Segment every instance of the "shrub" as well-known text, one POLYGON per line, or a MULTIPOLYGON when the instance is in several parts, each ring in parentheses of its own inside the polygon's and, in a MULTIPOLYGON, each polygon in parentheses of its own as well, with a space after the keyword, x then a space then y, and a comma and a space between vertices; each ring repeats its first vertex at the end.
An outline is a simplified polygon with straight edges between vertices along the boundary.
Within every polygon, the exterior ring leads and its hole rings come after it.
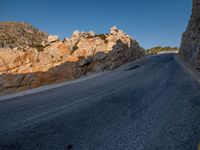
POLYGON ((80 48, 76 45, 75 44, 72 48, 72 50, 73 52, 77 50, 78 49, 80 48))
POLYGON ((171 46, 165 47, 157 46, 146 50, 146 54, 153 55, 157 54, 164 51, 177 51, 180 49, 177 47, 169 47, 171 46))
POLYGON ((102 40, 106 40, 107 36, 106 38, 106 34, 98 34, 94 36, 97 37, 98 37, 102 39, 102 40))
POLYGON ((36 44, 32 46, 32 47, 37 49, 39 53, 40 52, 44 51, 45 46, 44 46, 41 44, 36 44))

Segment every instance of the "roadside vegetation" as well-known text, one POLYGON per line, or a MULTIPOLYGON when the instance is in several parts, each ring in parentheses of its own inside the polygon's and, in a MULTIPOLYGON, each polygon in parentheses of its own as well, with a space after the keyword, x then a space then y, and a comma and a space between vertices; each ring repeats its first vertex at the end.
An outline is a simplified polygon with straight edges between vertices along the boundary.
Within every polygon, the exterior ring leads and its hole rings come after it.
POLYGON ((173 51, 179 51, 179 48, 177 47, 169 47, 171 46, 165 47, 157 46, 146 50, 146 54, 149 55, 155 55, 163 52, 167 52, 170 51, 168 52, 173 51))

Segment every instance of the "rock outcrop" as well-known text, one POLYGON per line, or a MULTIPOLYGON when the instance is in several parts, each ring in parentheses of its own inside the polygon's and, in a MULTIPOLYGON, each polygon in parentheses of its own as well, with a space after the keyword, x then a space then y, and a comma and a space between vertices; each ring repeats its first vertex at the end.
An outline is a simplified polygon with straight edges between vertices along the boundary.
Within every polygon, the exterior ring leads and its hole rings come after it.
MULTIPOLYGON (((12 45, 8 42, 5 47, 5 43, 0 50, 0 91, 1 95, 8 94, 13 92, 20 91, 41 86, 42 85, 59 82, 67 80, 75 79, 81 76, 94 72, 98 72, 106 70, 111 70, 118 67, 123 64, 140 58, 144 56, 144 49, 139 46, 138 42, 120 30, 115 27, 112 27, 110 33, 106 34, 96 34, 93 32, 85 32, 75 31, 71 38, 65 38, 63 41, 59 40, 57 36, 51 36, 44 34, 44 38, 37 43, 31 45, 28 41, 22 44, 23 46, 19 45, 22 42, 12 43, 12 45)), ((39 33, 43 35, 43 31, 39 33)), ((6 43, 5 41, 2 42, 6 43)))
POLYGON ((50 43, 54 42, 59 40, 59 37, 56 35, 49 35, 47 41, 50 43))
POLYGON ((180 54, 182 57, 196 68, 199 70, 200 70, 200 0, 193 0, 193 5, 192 14, 190 19, 189 24, 186 30, 183 35, 180 50, 180 54))

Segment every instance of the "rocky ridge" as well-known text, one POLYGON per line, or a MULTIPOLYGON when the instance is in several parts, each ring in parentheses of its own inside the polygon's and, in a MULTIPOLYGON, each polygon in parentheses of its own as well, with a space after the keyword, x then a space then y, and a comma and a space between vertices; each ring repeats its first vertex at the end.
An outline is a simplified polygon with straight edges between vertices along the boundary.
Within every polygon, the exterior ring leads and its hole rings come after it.
POLYGON ((196 68, 199 70, 200 70, 200 0, 193 0, 193 5, 192 14, 187 28, 182 37, 182 40, 180 48, 180 55, 191 64, 196 68))
POLYGON ((110 29, 110 33, 106 34, 96 34, 93 32, 84 32, 76 31, 73 33, 71 38, 66 38, 63 40, 59 40, 57 36, 43 34, 43 32, 39 32, 40 38, 38 42, 34 43, 30 43, 33 37, 21 41, 25 41, 22 45, 20 40, 10 43, 9 41, 7 46, 5 40, 3 45, 0 49, 0 91, 1 95, 33 88, 52 83, 75 79, 81 76, 94 72, 99 72, 116 68, 123 64, 140 58, 144 56, 144 49, 140 47, 137 41, 114 26, 110 29))

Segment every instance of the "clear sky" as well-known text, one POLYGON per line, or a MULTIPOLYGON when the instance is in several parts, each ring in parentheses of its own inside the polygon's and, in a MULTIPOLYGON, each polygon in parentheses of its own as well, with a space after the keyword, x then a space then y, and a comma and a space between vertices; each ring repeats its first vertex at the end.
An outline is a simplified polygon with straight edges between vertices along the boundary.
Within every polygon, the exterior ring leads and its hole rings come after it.
POLYGON ((104 33, 109 32, 109 28, 114 25, 121 29, 128 34, 134 37, 144 48, 148 48, 159 45, 164 46, 179 46, 182 33, 187 26, 191 11, 192 0, 0 0, 0 21, 15 21, 19 22, 23 21, 32 24, 41 30, 49 33, 58 35, 61 39, 65 37, 70 37, 74 30, 88 31, 92 30, 98 33, 104 33))

